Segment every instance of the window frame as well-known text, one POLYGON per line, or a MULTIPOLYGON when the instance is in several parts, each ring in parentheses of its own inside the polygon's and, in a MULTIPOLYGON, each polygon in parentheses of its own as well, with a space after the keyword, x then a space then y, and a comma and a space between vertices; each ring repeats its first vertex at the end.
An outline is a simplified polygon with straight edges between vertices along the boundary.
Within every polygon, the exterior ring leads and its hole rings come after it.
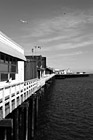
MULTIPOLYGON (((8 55, 0 52, 0 64, 7 65, 8 66, 8 69, 5 71, 2 70, 2 71, 0 71, 0 82, 2 82, 2 81, 6 81, 12 77, 13 77, 13 80, 15 80, 15 78, 16 76, 15 76, 18 73, 18 61, 17 58, 8 55), (8 75, 7 78, 5 78, 5 80, 2 79, 2 75, 4 76, 3 74, 8 75), (1 60, 1 56, 3 59, 1 60), (13 68, 14 66, 15 68, 13 68), (2 56, 3 56, 3 57, 2 56), (7 59, 6 58, 7 58, 7 59), (7 61, 6 61, 7 60, 7 61)), ((6 67, 7 68, 7 67, 6 67)))

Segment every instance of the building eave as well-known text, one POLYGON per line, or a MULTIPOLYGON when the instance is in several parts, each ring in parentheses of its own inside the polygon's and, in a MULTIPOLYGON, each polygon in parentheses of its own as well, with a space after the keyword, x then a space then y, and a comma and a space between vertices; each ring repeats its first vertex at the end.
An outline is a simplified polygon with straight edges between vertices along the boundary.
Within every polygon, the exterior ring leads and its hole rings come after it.
POLYGON ((15 57, 21 60, 26 61, 26 59, 24 55, 24 50, 21 48, 23 47, 21 47, 13 41, 10 39, 5 35, 1 32, 0 33, 0 52, 1 52, 8 55, 15 57))

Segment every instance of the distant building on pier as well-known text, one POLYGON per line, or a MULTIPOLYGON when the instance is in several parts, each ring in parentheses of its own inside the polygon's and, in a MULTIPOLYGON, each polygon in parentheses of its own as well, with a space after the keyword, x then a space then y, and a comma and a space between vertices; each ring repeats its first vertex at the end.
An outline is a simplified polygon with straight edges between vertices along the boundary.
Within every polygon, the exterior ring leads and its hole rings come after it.
POLYGON ((40 78, 45 75, 46 63, 46 57, 42 57, 41 55, 36 56, 38 55, 33 56, 29 55, 31 56, 25 56, 27 61, 26 60, 24 69, 25 73, 25 76, 24 74, 25 80, 27 80, 36 78, 40 78))
POLYGON ((49 74, 55 73, 54 72, 53 68, 47 67, 46 68, 46 72, 44 73, 49 74))
POLYGON ((64 74, 62 75, 67 74, 72 74, 73 72, 68 68, 69 69, 57 70, 54 72, 57 74, 64 74))

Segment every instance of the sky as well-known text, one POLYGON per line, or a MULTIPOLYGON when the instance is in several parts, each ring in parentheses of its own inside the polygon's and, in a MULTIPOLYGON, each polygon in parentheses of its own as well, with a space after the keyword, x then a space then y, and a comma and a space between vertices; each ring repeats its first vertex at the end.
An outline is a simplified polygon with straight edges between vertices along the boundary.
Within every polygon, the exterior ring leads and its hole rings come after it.
POLYGON ((75 71, 80 71, 93 72, 93 0, 0 0, 0 29, 3 33, 9 37, 24 48, 25 54, 26 55, 32 55, 32 49, 34 49, 33 55, 41 55, 47 57, 47 66, 50 67, 57 69, 70 69, 74 72, 75 71), (40 48, 35 49, 35 46, 40 46, 40 48))

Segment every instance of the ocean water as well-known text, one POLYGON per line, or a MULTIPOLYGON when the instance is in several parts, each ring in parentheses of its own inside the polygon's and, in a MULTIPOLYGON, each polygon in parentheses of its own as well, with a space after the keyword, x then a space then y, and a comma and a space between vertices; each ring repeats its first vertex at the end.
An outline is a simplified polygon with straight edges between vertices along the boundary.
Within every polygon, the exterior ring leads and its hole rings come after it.
POLYGON ((93 75, 92 75, 88 77, 76 78, 60 79, 56 79, 54 83, 51 87, 39 100, 39 109, 38 124, 35 137, 34 136, 34 140, 93 140, 93 75))

